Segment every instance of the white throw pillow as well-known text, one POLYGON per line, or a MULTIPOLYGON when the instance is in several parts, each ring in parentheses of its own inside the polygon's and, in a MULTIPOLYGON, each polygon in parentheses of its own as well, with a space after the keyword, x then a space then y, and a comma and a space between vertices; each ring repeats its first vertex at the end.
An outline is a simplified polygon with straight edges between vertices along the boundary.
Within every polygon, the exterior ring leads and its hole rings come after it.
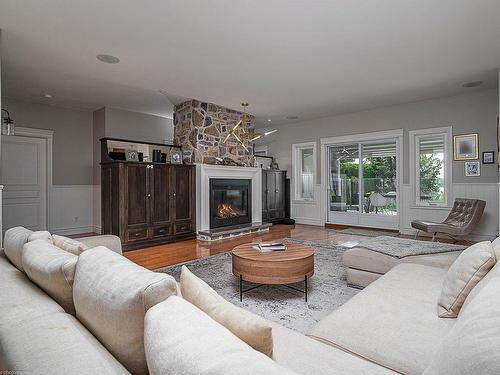
POLYGON ((460 314, 454 326, 444 338, 440 348, 425 371, 423 375, 469 375, 473 374, 490 375, 500 375, 500 327, 500 300, 499 296, 500 286, 499 271, 495 275, 489 280, 471 302, 460 314))
POLYGON ((79 256, 75 274, 73 295, 77 317, 116 358, 133 374, 147 374, 147 367, 144 349, 144 315, 149 308, 171 296, 176 294, 176 283, 174 278, 165 274, 153 272, 141 267, 122 256, 104 247, 100 246, 85 251, 79 256))
POLYGON ((151 375, 246 375, 288 375, 293 373, 289 370, 279 365, 263 354, 254 350, 235 336, 228 330, 193 305, 178 297, 172 296, 165 301, 155 306, 148 311, 145 318, 145 334, 144 341, 148 366, 151 375))
POLYGON ((438 316, 444 318, 456 318, 465 300, 469 293, 474 287, 488 272, 495 264, 496 258, 492 245, 489 241, 484 241, 475 244, 464 250, 451 266, 448 271, 444 280, 442 290, 438 302, 438 316))
POLYGON ((210 286, 190 272, 186 266, 183 265, 180 280, 182 297, 200 309, 211 317, 253 348, 271 357, 273 349, 272 327, 262 318, 248 311, 238 307, 227 301, 215 292, 210 286))
POLYGON ((32 233, 31 233, 29 237, 28 236, 28 241, 41 240, 43 240, 48 243, 53 244, 52 235, 47 231, 36 231, 32 233))
POLYGON ((52 236, 54 245, 62 249, 75 255, 80 255, 84 251, 88 249, 89 247, 81 242, 67 237, 54 234, 52 236))
POLYGON ((73 300, 73 282, 76 264, 78 257, 61 249, 41 239, 25 243, 22 254, 22 260, 24 269, 27 276, 57 302, 68 313, 74 315, 75 311, 73 300))
POLYGON ((24 272, 22 264, 22 253, 24 244, 28 242, 29 237, 33 232, 23 227, 15 227, 9 229, 5 232, 4 241, 4 251, 6 256, 12 264, 20 270, 24 272))

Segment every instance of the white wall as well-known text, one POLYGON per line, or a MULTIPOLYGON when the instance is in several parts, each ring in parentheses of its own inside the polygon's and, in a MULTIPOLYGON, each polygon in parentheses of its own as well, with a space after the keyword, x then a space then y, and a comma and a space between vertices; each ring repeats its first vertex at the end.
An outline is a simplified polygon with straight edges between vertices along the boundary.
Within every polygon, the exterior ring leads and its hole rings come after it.
MULTIPOLYGON (((441 210, 413 208, 413 198, 408 195, 407 189, 411 190, 409 178, 409 147, 408 132, 412 130, 445 126, 453 126, 453 134, 480 133, 480 152, 485 151, 497 150, 496 136, 496 122, 499 106, 499 91, 495 89, 474 92, 467 94, 388 107, 285 125, 277 126, 279 131, 259 141, 257 146, 267 146, 269 150, 268 155, 275 157, 281 169, 286 169, 291 177, 292 144, 313 141, 318 143, 318 153, 320 153, 319 142, 321 138, 359 134, 386 130, 403 129, 403 181, 401 222, 400 229, 406 233, 413 233, 408 223, 416 218, 432 220, 442 219, 449 209, 441 210)), ((487 202, 486 212, 476 232, 477 238, 488 238, 497 235, 499 226, 498 203, 498 165, 481 165, 481 177, 467 178, 464 174, 464 162, 453 162, 452 197, 484 198, 487 202)), ((325 193, 321 183, 320 155, 318 155, 315 202, 292 202, 291 213, 298 223, 316 224, 321 225, 325 222, 326 212, 324 199, 325 193)))

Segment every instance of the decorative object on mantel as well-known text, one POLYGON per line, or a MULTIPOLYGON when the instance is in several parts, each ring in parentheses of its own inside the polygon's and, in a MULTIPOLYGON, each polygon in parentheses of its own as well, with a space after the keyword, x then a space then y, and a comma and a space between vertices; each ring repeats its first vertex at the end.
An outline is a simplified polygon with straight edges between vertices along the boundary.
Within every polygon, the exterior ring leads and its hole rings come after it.
POLYGON ((13 135, 15 134, 15 130, 14 121, 10 118, 10 114, 6 109, 2 109, 1 111, 6 113, 8 117, 3 117, 1 126, 2 124, 1 134, 6 136, 13 135))
POLYGON ((474 133, 472 134, 455 135, 453 138, 454 140, 454 152, 453 156, 455 161, 470 160, 475 160, 479 158, 479 134, 474 133))
POLYGON ((215 158, 218 165, 237 166, 245 167, 247 166, 246 163, 237 161, 227 157, 221 158, 222 157, 217 157, 215 158))
POLYGON ((187 164, 191 164, 192 162, 192 152, 190 151, 182 151, 182 154, 183 162, 187 164))
POLYGON ((139 161, 139 159, 137 150, 130 149, 132 150, 127 150, 125 154, 127 162, 128 161, 139 161))
POLYGON ((273 170, 279 170, 279 166, 277 162, 273 159, 272 164, 271 162, 270 169, 273 170))
POLYGON ((465 162, 465 176, 468 177, 479 177, 480 175, 480 163, 479 161, 476 161, 472 162, 465 162))
POLYGON ((482 153, 482 163, 485 164, 493 164, 495 163, 495 159, 494 155, 495 155, 494 151, 486 151, 482 153))

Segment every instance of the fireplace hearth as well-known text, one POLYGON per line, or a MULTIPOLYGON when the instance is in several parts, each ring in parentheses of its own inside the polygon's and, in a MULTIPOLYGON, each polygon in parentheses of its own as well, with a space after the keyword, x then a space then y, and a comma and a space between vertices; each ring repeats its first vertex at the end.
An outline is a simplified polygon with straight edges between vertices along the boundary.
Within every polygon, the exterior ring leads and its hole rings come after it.
POLYGON ((251 180, 247 179, 226 179, 210 178, 210 229, 248 224, 251 225, 252 221, 251 192, 251 180))

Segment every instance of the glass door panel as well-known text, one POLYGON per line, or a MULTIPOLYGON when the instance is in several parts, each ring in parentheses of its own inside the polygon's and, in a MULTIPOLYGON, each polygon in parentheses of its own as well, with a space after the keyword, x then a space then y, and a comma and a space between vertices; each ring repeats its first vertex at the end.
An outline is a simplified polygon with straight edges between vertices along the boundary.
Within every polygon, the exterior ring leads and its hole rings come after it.
POLYGON ((362 183, 363 201, 362 205, 363 213, 374 215, 388 215, 392 216, 397 215, 397 161, 396 157, 397 149, 396 141, 386 141, 384 142, 362 144, 362 174, 362 183))
POLYGON ((358 144, 352 145, 333 146, 329 148, 329 203, 330 211, 335 212, 359 212, 359 151, 358 144))

